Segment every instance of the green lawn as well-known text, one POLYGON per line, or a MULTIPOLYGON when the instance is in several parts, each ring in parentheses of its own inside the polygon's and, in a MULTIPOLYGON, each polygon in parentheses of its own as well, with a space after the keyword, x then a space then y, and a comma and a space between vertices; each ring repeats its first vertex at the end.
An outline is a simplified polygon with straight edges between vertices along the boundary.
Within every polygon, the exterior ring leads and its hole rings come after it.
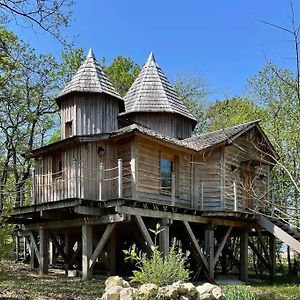
MULTIPOLYGON (((28 264, 16 263, 9 261, 5 261, 0 264, 0 299, 6 298, 15 299, 75 299, 100 299, 104 289, 103 279, 96 279, 89 281, 83 281, 79 278, 66 278, 63 271, 50 269, 50 274, 46 276, 39 276, 37 270, 31 270, 28 264)), ((300 299, 300 279, 295 277, 278 277, 274 283, 267 282, 258 284, 231 286, 228 285, 223 287, 228 300, 293 300, 300 299)))

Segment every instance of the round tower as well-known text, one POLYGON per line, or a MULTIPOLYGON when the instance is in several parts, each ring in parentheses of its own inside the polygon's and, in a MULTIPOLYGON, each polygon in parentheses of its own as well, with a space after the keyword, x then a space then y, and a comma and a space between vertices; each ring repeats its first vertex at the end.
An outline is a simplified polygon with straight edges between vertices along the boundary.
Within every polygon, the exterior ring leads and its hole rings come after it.
POLYGON ((56 99, 56 101, 61 111, 61 140, 72 136, 97 134, 113 132, 118 129, 118 116, 120 112, 124 111, 124 103, 122 98, 114 88, 103 71, 101 67, 95 58, 91 49, 85 60, 71 80, 60 93, 56 99))
POLYGON ((197 122, 193 115, 191 114, 177 95, 174 89, 161 69, 156 62, 153 53, 151 53, 147 61, 141 70, 139 75, 124 98, 125 104, 125 112, 120 115, 124 119, 131 123, 137 123, 144 126, 173 138, 182 139, 190 137, 197 122))

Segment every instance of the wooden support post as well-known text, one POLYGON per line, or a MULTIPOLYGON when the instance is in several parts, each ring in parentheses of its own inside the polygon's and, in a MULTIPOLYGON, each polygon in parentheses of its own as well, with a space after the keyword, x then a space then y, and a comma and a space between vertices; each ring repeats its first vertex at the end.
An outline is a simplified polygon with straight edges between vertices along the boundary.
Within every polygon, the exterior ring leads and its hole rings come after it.
POLYGON ((39 263, 38 261, 39 259, 39 252, 36 243, 35 238, 33 232, 30 232, 30 263, 32 268, 37 268, 39 263))
POLYGON ((162 219, 161 222, 161 230, 162 230, 159 235, 159 245, 160 251, 165 255, 163 256, 167 256, 169 252, 169 243, 170 245, 169 238, 169 219, 162 219))
POLYGON ((19 238, 17 232, 16 232, 14 237, 15 245, 15 251, 16 259, 18 262, 20 254, 19 251, 20 253, 19 248, 20 244, 19 243, 19 238))
POLYGON ((247 232, 246 230, 241 232, 240 243, 240 279, 245 282, 248 281, 248 230, 247 232))
POLYGON ((209 267, 207 260, 201 249, 193 232, 188 222, 187 221, 183 221, 183 222, 191 240, 193 245, 201 259, 201 260, 207 270, 209 267))
POLYGON ((92 275, 92 269, 90 266, 90 259, 92 255, 92 226, 90 225, 82 225, 82 279, 87 280, 91 279, 92 275))
POLYGON ((122 159, 118 159, 118 198, 122 198, 123 196, 123 163, 122 159))
POLYGON ((49 264, 51 265, 55 265, 56 263, 55 247, 54 243, 51 239, 49 242, 49 264))
POLYGON ((238 209, 238 203, 237 196, 238 198, 237 191, 237 185, 235 180, 233 184, 234 200, 234 211, 237 211, 238 209))
POLYGON ((39 268, 40 274, 46 274, 48 273, 49 255, 49 239, 48 230, 43 228, 40 228, 39 231, 39 237, 40 241, 39 248, 39 253, 40 257, 39 262, 39 268))
POLYGON ((79 194, 78 189, 79 189, 79 185, 78 178, 79 180, 78 171, 78 161, 77 159, 73 159, 73 172, 74 188, 74 198, 79 198, 79 194))
POLYGON ((172 172, 171 179, 171 202, 172 206, 175 206, 176 198, 176 179, 175 172, 172 172))
POLYGON ((102 170, 104 170, 103 163, 100 163, 99 174, 99 199, 101 202, 102 198, 102 189, 104 176, 102 175, 104 175, 104 171, 102 170))
POLYGON ((276 273, 276 240, 275 236, 271 235, 269 238, 269 242, 270 260, 271 268, 270 273, 270 277, 273 279, 275 277, 276 273))
POLYGON ((32 203, 34 206, 37 202, 36 199, 37 201, 36 196, 36 173, 35 166, 32 166, 32 203))
POLYGON ((27 247, 26 237, 24 235, 23 240, 23 261, 26 262, 27 247))
POLYGON ((208 264, 208 271, 211 278, 212 279, 214 279, 214 229, 213 227, 209 225, 205 230, 205 247, 208 264))
POLYGON ((116 273, 116 232, 117 231, 113 230, 110 235, 108 242, 108 248, 107 253, 108 251, 109 269, 109 274, 111 275, 115 275, 116 273))

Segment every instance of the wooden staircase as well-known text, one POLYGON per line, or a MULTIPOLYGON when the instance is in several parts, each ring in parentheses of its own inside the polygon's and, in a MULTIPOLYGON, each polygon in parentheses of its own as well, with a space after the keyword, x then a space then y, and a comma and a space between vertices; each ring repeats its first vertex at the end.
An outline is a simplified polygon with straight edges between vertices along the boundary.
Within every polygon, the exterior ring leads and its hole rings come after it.
POLYGON ((296 252, 300 254, 300 234, 294 229, 290 227, 290 225, 277 218, 271 217, 267 217, 260 215, 258 221, 259 225, 269 232, 296 251, 296 252))

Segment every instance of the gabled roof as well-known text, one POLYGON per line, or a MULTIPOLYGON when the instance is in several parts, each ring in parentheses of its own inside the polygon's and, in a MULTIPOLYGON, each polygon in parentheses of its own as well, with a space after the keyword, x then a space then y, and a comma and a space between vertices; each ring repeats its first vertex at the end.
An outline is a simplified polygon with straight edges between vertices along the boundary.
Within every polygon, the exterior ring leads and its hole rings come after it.
POLYGON ((182 141, 183 144, 186 144, 186 146, 195 150, 196 151, 201 151, 211 147, 216 146, 222 144, 231 144, 236 139, 243 134, 249 131, 250 129, 255 128, 257 129, 263 138, 272 154, 278 160, 279 156, 271 143, 259 125, 260 120, 256 120, 247 123, 241 124, 231 127, 226 128, 212 132, 211 132, 188 138, 182 141))
POLYGON ((105 93, 112 96, 117 98, 123 102, 122 98, 115 89, 107 77, 99 64, 95 58, 91 48, 85 60, 80 67, 69 83, 65 87, 57 97, 56 100, 59 104, 61 97, 70 93, 75 92, 84 92, 101 93, 105 93))
POLYGON ((120 115, 125 115, 136 112, 166 112, 178 114, 190 119, 196 124, 196 120, 184 105, 178 96, 163 72, 156 62, 152 52, 137 78, 134 82, 124 98, 125 104, 125 112, 120 115))

